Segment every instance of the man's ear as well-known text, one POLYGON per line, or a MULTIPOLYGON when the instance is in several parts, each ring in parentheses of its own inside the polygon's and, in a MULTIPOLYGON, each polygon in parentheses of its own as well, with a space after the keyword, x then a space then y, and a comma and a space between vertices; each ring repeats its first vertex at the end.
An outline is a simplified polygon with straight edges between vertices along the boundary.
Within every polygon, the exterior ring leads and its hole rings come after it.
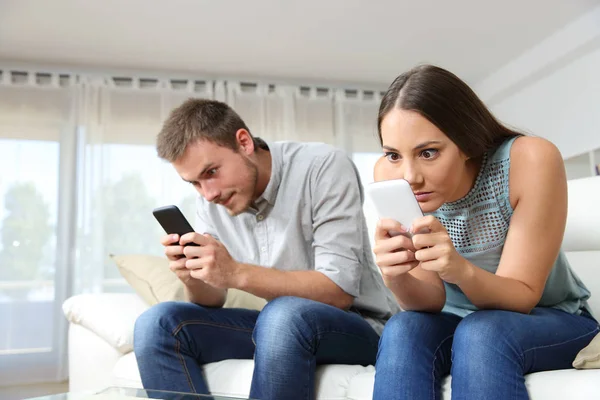
POLYGON ((236 133, 236 140, 238 144, 239 150, 247 155, 253 154, 255 150, 254 143, 253 139, 249 132, 245 129, 239 129, 236 133))

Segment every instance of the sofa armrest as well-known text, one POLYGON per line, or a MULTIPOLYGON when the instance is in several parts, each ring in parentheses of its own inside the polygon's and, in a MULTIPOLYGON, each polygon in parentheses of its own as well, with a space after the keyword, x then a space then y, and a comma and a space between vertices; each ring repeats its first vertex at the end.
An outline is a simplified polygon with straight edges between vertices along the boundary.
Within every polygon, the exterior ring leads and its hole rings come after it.
POLYGON ((83 294, 74 296, 66 300, 63 304, 63 311, 69 322, 83 326, 100 337, 113 347, 123 354, 133 351, 133 332, 136 318, 149 307, 138 295, 129 293, 101 293, 99 294, 83 294))

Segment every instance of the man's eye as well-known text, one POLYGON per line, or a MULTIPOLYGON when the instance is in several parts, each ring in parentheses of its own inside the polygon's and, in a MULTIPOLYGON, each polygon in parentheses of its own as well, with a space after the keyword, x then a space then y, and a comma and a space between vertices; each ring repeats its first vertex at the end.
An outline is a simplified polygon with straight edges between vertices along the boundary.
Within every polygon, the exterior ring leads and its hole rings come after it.
POLYGON ((399 160, 400 158, 398 154, 393 152, 387 152, 386 151, 385 156, 389 161, 394 162, 399 160))
POLYGON ((434 149, 426 149, 421 152, 421 156, 426 159, 431 159, 435 157, 438 153, 438 150, 434 149))
POLYGON ((212 176, 212 175, 216 174, 217 170, 217 168, 213 168, 209 170, 208 169, 207 174, 208 176, 212 176))

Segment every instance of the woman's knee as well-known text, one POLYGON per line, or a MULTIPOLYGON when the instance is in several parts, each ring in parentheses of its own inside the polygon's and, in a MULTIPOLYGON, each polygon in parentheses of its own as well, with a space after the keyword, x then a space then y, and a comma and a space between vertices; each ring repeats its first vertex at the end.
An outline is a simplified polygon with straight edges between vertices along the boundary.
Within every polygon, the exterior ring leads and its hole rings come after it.
POLYGON ((441 314, 410 311, 405 311, 396 314, 386 323, 380 342, 380 346, 382 345, 395 347, 402 346, 409 344, 424 344, 428 341, 428 337, 438 335, 442 322, 441 318, 443 318, 441 314))
POLYGON ((436 353, 440 348, 449 353, 450 346, 442 347, 444 343, 451 339, 453 330, 459 318, 442 314, 406 311, 394 315, 386 324, 380 340, 376 366, 379 377, 384 376, 391 371, 395 373, 418 374, 431 372, 431 366, 434 361, 436 353))
POLYGON ((420 313, 407 311, 398 313, 390 318, 385 325, 380 340, 380 349, 383 347, 396 348, 414 340, 418 340, 415 334, 418 327, 418 322, 421 318, 420 313))
POLYGON ((454 337, 452 351, 453 363, 457 363, 461 358, 468 360, 469 364, 475 364, 479 362, 489 363, 495 357, 503 355, 507 356, 515 352, 516 330, 511 327, 510 316, 511 312, 499 310, 481 310, 473 313, 464 318, 459 324, 455 332, 454 337))

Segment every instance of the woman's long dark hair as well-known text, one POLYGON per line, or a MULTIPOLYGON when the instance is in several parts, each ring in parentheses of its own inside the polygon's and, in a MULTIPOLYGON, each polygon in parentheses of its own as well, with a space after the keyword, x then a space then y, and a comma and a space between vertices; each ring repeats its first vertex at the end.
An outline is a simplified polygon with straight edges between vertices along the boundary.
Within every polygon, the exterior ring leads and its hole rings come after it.
POLYGON ((397 77, 390 86, 382 99, 378 115, 378 129, 380 142, 382 143, 381 127, 382 121, 387 114, 395 108, 414 111, 426 118, 451 139, 465 155, 471 158, 482 156, 486 152, 498 146, 505 140, 522 134, 506 127, 497 120, 470 87, 458 77, 445 69, 430 65, 421 65, 397 77))

